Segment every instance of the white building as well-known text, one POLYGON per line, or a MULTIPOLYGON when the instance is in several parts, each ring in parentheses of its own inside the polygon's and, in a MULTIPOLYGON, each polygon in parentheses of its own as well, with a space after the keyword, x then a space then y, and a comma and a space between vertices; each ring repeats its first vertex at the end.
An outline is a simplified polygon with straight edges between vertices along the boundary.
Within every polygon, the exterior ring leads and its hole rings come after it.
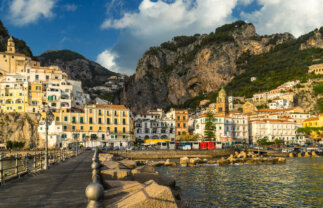
MULTIPOLYGON (((62 129, 62 125, 56 125, 54 120, 48 127, 48 146, 51 148, 68 147, 65 145, 67 145, 66 141, 62 141, 61 134, 63 132, 62 129), (63 144, 64 143, 66 144, 63 144)), ((45 144, 46 136, 46 128, 45 121, 40 121, 40 123, 38 127, 38 132, 40 137, 43 141, 44 145, 45 144)))
POLYGON ((135 132, 136 140, 139 141, 143 141, 146 139, 175 139, 175 120, 171 118, 166 116, 160 109, 158 109, 154 111, 150 111, 146 114, 142 115, 136 115, 134 120, 135 126, 135 132))
POLYGON ((304 138, 300 137, 296 134, 297 127, 297 123, 294 121, 290 119, 263 119, 259 120, 253 120, 249 121, 249 136, 250 142, 251 140, 253 144, 257 144, 257 140, 260 139, 265 138, 265 137, 269 139, 269 141, 274 141, 275 139, 279 139, 283 140, 285 144, 292 143, 301 143, 304 138))
POLYGON ((268 104, 270 109, 285 109, 293 107, 293 104, 289 101, 285 99, 279 99, 277 98, 275 99, 271 102, 268 104))
POLYGON ((256 77, 252 77, 250 78, 251 82, 256 81, 258 79, 256 77))
MULTIPOLYGON (((228 116, 220 116, 214 115, 213 118, 212 122, 214 123, 215 127, 215 140, 219 142, 221 142, 225 144, 240 143, 249 143, 248 136, 248 117, 240 114, 231 114, 228 116)), ((207 119, 205 115, 203 115, 195 120, 195 128, 194 133, 200 135, 204 138, 205 123, 206 125, 207 119)))

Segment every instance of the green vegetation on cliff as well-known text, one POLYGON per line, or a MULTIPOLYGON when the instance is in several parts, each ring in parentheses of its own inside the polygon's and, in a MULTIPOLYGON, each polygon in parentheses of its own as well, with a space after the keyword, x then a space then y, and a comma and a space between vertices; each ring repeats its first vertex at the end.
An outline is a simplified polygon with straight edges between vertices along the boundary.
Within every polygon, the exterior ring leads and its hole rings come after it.
POLYGON ((55 61, 56 59, 60 59, 65 62, 66 61, 71 61, 77 59, 85 59, 85 57, 80 54, 73 51, 67 50, 58 50, 56 51, 48 51, 42 54, 41 56, 48 61, 55 61))
POLYGON ((240 57, 237 63, 238 65, 244 72, 233 79, 225 88, 230 93, 235 96, 242 96, 251 97, 254 93, 266 91, 273 89, 277 87, 285 82, 299 79, 301 81, 310 77, 315 77, 315 75, 308 75, 308 67, 313 63, 313 59, 323 59, 323 49, 319 48, 312 48, 304 50, 300 50, 300 45, 305 38, 301 36, 299 39, 286 41, 286 42, 277 46, 269 52, 259 55, 251 55, 245 54, 240 57), (251 82, 250 80, 251 77, 257 77, 257 81, 251 82))
MULTIPOLYGON (((33 56, 32 52, 25 42, 25 41, 18 39, 14 37, 13 37, 15 44, 17 53, 18 52, 24 54, 29 57, 31 57, 35 59, 33 56)), ((0 19, 0 51, 6 51, 7 41, 7 40, 10 36, 7 29, 6 29, 0 19)))

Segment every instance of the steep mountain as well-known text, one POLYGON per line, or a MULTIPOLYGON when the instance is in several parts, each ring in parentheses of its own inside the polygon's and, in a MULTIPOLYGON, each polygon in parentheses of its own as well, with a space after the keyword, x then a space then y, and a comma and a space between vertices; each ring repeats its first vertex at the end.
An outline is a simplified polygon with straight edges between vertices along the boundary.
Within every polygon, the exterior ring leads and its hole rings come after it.
POLYGON ((229 83, 237 76, 241 75, 246 71, 244 67, 238 67, 243 65, 246 58, 270 52, 276 46, 285 42, 295 40, 293 36, 288 33, 265 36, 260 36, 255 32, 255 28, 252 24, 239 21, 230 24, 224 25, 216 29, 216 31, 206 35, 182 36, 174 37, 172 41, 163 43, 158 47, 153 47, 148 50, 138 62, 136 72, 126 83, 122 92, 115 100, 128 106, 135 112, 142 112, 148 109, 157 108, 165 108, 174 105, 180 105, 192 98, 213 92, 229 83))
POLYGON ((113 72, 112 72, 100 65, 94 62, 87 59, 83 56, 75 52, 68 50, 50 50, 52 51, 47 51, 37 57, 43 66, 58 65, 63 71, 67 73, 70 79, 81 80, 84 87, 89 87, 101 85, 106 81, 108 77, 118 74, 113 72))
MULTIPOLYGON (((28 46, 26 45, 25 41, 18 39, 14 37, 13 37, 15 44, 16 48, 16 52, 24 54, 27 56, 32 57, 34 58, 32 52, 28 46)), ((5 51, 7 46, 7 41, 9 37, 9 34, 7 30, 4 26, 0 19, 0 51, 5 51)))

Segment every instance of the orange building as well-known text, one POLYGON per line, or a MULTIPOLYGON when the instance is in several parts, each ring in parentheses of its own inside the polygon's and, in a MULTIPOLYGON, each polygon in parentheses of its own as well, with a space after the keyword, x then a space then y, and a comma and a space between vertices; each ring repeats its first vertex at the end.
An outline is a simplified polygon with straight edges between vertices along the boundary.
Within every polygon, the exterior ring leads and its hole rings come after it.
POLYGON ((189 117, 188 110, 175 110, 175 127, 176 137, 177 137, 183 134, 188 134, 189 131, 188 124, 189 117))
POLYGON ((220 91, 216 101, 216 113, 219 115, 227 115, 229 112, 229 110, 227 98, 225 90, 222 88, 220 91))

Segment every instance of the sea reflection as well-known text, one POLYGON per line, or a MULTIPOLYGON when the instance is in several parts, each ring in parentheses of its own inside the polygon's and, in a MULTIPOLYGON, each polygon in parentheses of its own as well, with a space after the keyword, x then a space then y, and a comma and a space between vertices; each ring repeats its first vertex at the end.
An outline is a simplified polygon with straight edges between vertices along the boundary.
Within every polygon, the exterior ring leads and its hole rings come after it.
POLYGON ((234 165, 224 166, 196 167, 183 167, 179 168, 167 167, 160 167, 156 169, 160 174, 174 177, 181 188, 184 196, 190 203, 190 207, 323 207, 323 157, 317 158, 295 158, 287 159, 286 164, 276 164, 242 165, 238 166, 234 165))

